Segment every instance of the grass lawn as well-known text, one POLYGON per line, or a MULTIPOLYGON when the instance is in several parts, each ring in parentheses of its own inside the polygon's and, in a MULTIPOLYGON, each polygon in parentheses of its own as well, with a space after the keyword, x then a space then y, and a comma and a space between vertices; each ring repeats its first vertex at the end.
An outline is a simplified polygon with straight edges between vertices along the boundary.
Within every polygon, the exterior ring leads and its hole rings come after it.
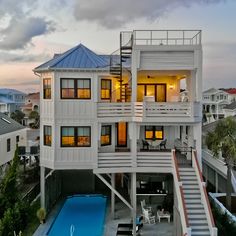
POLYGON ((24 231, 23 232, 23 236, 32 236, 34 232, 35 232, 39 225, 40 224, 38 219, 36 215, 37 210, 40 208, 40 204, 39 201, 37 201, 33 203, 30 208, 29 216, 29 220, 27 225, 24 231))

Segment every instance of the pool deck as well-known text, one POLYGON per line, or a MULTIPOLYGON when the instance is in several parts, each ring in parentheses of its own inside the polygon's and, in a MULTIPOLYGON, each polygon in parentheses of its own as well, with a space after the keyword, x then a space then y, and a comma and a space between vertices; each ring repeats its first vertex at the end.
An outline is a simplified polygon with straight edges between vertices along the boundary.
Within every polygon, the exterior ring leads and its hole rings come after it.
MULTIPOLYGON (((108 204, 106 217, 106 221, 104 227, 104 235, 102 236, 116 236, 117 227, 118 223, 129 223, 131 218, 130 214, 130 210, 124 204, 119 202, 120 203, 116 203, 115 220, 111 219, 110 208, 109 204, 108 204)), ((163 222, 154 224, 152 225, 146 224, 145 223, 143 227, 140 235, 145 236, 158 236, 156 235, 172 236, 174 235, 173 231, 174 229, 173 222, 169 223, 163 220, 163 222)), ((64 201, 60 200, 53 209, 48 216, 45 224, 40 225, 33 235, 34 236, 45 236, 58 213, 64 201)), ((138 214, 140 210, 138 208, 138 214)))

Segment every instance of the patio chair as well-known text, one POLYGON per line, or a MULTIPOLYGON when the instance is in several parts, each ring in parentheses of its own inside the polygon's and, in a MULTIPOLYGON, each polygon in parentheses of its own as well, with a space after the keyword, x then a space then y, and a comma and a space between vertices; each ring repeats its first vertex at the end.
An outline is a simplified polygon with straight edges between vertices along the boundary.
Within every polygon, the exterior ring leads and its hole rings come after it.
POLYGON ((149 149, 149 144, 146 140, 142 140, 143 149, 145 149, 145 146, 148 151, 149 149))
POLYGON ((142 211, 145 209, 149 211, 149 213, 152 213, 152 207, 151 206, 147 206, 145 200, 146 199, 144 199, 140 201, 142 211))
POLYGON ((144 222, 150 224, 155 224, 156 223, 155 216, 149 213, 150 212, 146 209, 143 209, 144 222))
POLYGON ((163 149, 161 148, 166 149, 166 147, 167 139, 163 140, 160 144, 160 149, 163 149))

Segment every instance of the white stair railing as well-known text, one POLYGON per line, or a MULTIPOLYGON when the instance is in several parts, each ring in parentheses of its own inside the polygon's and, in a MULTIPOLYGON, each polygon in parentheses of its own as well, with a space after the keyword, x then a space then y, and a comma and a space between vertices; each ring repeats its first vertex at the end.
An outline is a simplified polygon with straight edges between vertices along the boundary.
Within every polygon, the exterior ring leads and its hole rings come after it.
POLYGON ((209 228, 210 234, 210 236, 217 236, 217 229, 215 226, 215 224, 211 209, 207 193, 206 189, 206 185, 203 179, 199 164, 197 159, 197 155, 196 150, 193 150, 192 153, 192 164, 196 174, 197 179, 199 186, 201 196, 201 200, 204 207, 205 212, 209 228))
POLYGON ((175 153, 175 150, 172 150, 172 160, 173 172, 174 184, 178 203, 179 209, 180 219, 181 217, 182 231, 184 236, 191 236, 191 228, 188 221, 187 214, 186 206, 184 198, 182 183, 180 180, 180 176, 179 174, 177 161, 175 153))

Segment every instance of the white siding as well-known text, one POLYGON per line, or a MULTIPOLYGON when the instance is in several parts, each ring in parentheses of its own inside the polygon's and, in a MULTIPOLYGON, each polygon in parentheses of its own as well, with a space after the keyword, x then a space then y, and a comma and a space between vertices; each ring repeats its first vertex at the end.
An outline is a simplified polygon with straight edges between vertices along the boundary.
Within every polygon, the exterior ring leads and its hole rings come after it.
POLYGON ((145 70, 170 69, 193 69, 194 65, 194 52, 192 51, 142 51, 140 54, 140 69, 145 70))
POLYGON ((19 147, 20 145, 25 146, 26 144, 26 132, 27 128, 20 130, 2 135, 0 135, 0 166, 4 165, 5 164, 13 159, 16 147, 16 136, 19 136, 19 147), (10 139, 10 150, 8 153, 7 150, 7 139, 10 139))

